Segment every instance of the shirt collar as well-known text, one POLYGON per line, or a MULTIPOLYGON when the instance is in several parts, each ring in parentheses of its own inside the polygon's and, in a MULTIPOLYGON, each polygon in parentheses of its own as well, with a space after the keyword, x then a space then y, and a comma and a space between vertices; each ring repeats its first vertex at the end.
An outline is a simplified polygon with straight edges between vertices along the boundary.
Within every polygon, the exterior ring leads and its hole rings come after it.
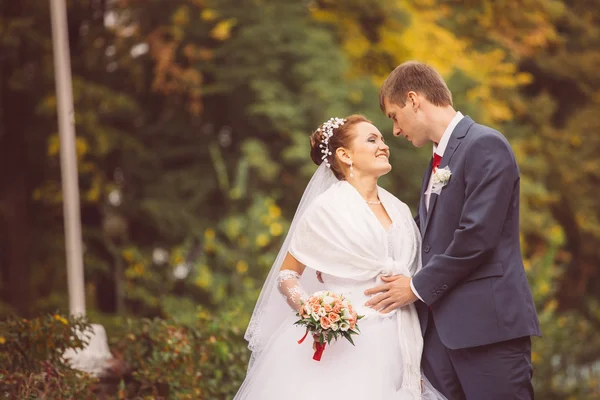
POLYGON ((451 122, 445 130, 442 137, 440 141, 437 145, 434 142, 433 149, 433 153, 443 157, 446 148, 452 133, 458 124, 464 116, 459 110, 455 115, 451 122))

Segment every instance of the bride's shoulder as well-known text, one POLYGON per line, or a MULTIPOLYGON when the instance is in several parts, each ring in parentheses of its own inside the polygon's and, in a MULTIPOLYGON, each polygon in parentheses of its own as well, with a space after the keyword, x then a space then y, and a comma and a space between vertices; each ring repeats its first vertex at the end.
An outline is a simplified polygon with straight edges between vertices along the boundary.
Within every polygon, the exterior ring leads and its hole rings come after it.
POLYGON ((309 206, 307 210, 307 215, 316 214, 320 214, 324 213, 329 214, 338 207, 343 200, 343 191, 344 182, 340 181, 333 184, 326 190, 323 193, 319 194, 309 206))
POLYGON ((313 205, 316 207, 328 207, 335 204, 336 201, 339 201, 340 195, 342 195, 344 183, 344 181, 340 181, 333 184, 325 191, 315 198, 313 205))

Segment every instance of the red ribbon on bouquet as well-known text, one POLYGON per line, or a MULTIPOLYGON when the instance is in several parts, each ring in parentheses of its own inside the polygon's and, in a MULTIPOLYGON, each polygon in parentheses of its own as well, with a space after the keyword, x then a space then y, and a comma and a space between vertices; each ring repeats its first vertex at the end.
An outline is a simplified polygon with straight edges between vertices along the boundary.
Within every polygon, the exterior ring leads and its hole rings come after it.
MULTIPOLYGON (((316 341, 315 344, 316 349, 314 354, 313 356, 313 360, 320 361, 323 353, 325 349, 326 345, 325 343, 321 344, 320 342, 316 341)), ((303 342, 306 338, 309 332, 308 329, 305 334, 298 342, 298 344, 302 344, 303 342)))
POLYGON ((316 350, 313 356, 313 360, 320 361, 324 350, 325 350, 326 344, 326 343, 321 344, 320 342, 315 342, 316 348, 316 350))

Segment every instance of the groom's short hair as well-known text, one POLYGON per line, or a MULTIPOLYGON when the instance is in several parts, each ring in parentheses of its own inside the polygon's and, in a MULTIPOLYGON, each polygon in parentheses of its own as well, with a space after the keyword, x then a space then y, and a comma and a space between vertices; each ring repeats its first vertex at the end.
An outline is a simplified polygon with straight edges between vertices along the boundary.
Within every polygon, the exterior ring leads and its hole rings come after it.
POLYGON ((382 85, 379 94, 380 107, 385 112, 384 100, 388 98, 388 102, 394 103, 404 107, 406 103, 408 92, 413 91, 422 94, 431 103, 437 106, 452 106, 452 95, 441 75, 434 69, 426 64, 415 61, 407 61, 395 68, 386 79, 382 85))

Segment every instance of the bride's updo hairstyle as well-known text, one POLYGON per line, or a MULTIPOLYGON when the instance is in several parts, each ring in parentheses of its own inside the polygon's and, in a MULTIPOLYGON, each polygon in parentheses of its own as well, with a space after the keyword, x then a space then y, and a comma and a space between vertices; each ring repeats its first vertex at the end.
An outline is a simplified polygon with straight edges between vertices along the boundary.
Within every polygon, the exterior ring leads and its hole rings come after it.
POLYGON ((311 153, 311 158, 317 166, 326 161, 328 162, 332 171, 338 180, 344 180, 343 164, 336 155, 336 150, 341 147, 349 149, 355 132, 354 127, 358 123, 363 122, 372 123, 365 116, 355 114, 343 119, 331 119, 323 124, 315 131, 310 135, 311 153), (327 141, 327 134, 328 130, 330 135, 327 141), (327 157, 323 158, 324 154, 327 157))

